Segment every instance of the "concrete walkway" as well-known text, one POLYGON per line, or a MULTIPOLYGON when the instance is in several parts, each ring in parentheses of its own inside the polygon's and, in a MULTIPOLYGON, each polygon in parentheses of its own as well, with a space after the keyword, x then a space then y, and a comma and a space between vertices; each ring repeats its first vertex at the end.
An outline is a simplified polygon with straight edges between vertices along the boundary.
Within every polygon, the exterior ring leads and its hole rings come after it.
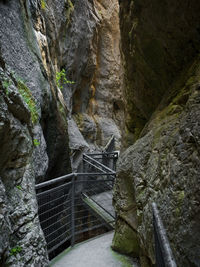
POLYGON ((108 233, 100 236, 81 243, 77 245, 71 249, 68 249, 62 253, 58 256, 52 261, 50 266, 61 267, 139 267, 139 264, 131 258, 128 257, 115 252, 111 250, 110 246, 111 246, 113 235, 113 231, 108 233))

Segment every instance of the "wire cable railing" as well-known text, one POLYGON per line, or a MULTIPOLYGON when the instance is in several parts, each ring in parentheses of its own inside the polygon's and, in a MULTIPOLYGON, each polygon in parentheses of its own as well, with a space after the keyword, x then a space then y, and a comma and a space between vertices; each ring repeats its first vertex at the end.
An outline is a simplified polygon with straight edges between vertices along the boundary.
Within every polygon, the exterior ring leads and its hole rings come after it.
POLYGON ((115 220, 115 214, 105 207, 112 205, 112 189, 116 175, 115 166, 118 155, 118 153, 112 152, 105 152, 101 153, 92 153, 83 155, 83 173, 72 173, 35 185, 38 204, 38 213, 41 226, 43 230, 47 245, 47 249, 51 259, 53 258, 57 248, 64 246, 73 246, 75 242, 78 242, 91 237, 94 235, 113 229, 113 225, 115 220))

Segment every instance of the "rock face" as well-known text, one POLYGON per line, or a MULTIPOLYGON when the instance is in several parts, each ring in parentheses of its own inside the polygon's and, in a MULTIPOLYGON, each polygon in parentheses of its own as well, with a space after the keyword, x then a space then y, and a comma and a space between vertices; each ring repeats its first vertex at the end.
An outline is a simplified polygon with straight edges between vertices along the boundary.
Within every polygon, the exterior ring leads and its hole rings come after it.
MULTIPOLYGON (((0 237, 0 266, 48 266, 48 258, 42 231, 39 224, 35 191, 35 183, 67 173, 71 171, 68 140, 67 118, 67 110, 62 99, 62 94, 58 94, 55 82, 55 74, 54 59, 58 56, 50 53, 46 25, 47 21, 44 16, 41 1, 0 1, 0 8, 0 97, 0 166, 0 237)), ((53 17, 54 7, 50 5, 49 11, 53 17)), ((53 30, 60 29, 58 25, 53 30)))
POLYGON ((198 15, 199 9, 199 4, 189 1, 182 2, 178 0, 174 1, 161 2, 154 0, 150 4, 146 1, 125 1, 120 2, 120 20, 122 44, 122 49, 124 57, 125 77, 125 93, 127 101, 126 106, 126 126, 129 133, 128 138, 130 144, 138 138, 141 131, 163 98, 164 94, 169 94, 173 84, 188 65, 198 53, 200 40, 199 29, 199 19, 198 15))
POLYGON ((63 38, 62 64, 67 70, 67 77, 76 83, 72 85, 70 84, 63 89, 64 98, 67 104, 70 114, 69 118, 70 122, 69 135, 74 137, 74 132, 80 131, 79 136, 75 134, 76 138, 70 139, 71 148, 76 154, 85 149, 96 149, 104 147, 113 134, 116 138, 118 149, 121 143, 121 136, 124 125, 124 109, 122 91, 122 73, 120 52, 119 45, 120 41, 119 18, 119 8, 118 1, 97 0, 93 1, 84 0, 80 2, 79 0, 71 2, 71 12, 65 38, 63 38))
POLYGON ((36 0, 0 1, 0 129, 0 226, 0 265, 7 266, 48 266, 48 259, 44 238, 39 224, 36 197, 34 188, 36 183, 71 172, 71 163, 74 170, 78 169, 82 151, 86 150, 101 149, 114 133, 119 148, 124 124, 124 109, 122 91, 122 72, 119 45, 120 41, 119 18, 118 14, 119 8, 118 1, 88 0, 36 0), (60 78, 63 68, 66 73, 60 78), (69 81, 63 84, 64 79, 69 81))
POLYGON ((33 158, 33 140, 34 136, 33 129, 33 115, 37 116, 35 111, 30 112, 30 106, 26 105, 26 101, 30 96, 30 102, 34 111, 34 100, 27 87, 23 84, 23 91, 19 92, 19 82, 10 71, 6 69, 4 64, 1 64, 0 71, 0 86, 1 90, 0 101, 0 156, 1 161, 0 172, 0 253, 0 266, 48 266, 48 261, 44 238, 39 223, 37 212, 37 205, 35 193, 35 178, 33 158))
POLYGON ((200 199, 200 189, 199 147, 200 137, 199 133, 200 123, 199 115, 200 105, 199 77, 200 72, 199 65, 199 56, 200 38, 199 31, 200 21, 198 16, 200 4, 196 2, 186 1, 182 3, 178 1, 152 1, 120 1, 120 14, 122 38, 122 46, 124 55, 127 110, 126 123, 128 132, 126 145, 133 143, 121 156, 118 165, 118 175, 115 187, 114 201, 118 217, 116 230, 113 242, 113 246, 116 250, 133 255, 140 256, 142 266, 150 266, 155 263, 151 203, 156 201, 178 266, 200 266, 200 232, 199 227, 200 211, 199 207, 200 199), (130 237, 128 244, 125 235, 130 237))

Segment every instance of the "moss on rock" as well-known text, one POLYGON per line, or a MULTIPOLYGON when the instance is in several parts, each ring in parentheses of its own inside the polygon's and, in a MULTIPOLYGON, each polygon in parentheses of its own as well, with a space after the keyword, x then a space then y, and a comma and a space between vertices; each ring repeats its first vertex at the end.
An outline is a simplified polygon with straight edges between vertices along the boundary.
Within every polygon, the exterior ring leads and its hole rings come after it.
POLYGON ((29 110, 31 114, 31 120, 34 125, 38 120, 38 114, 36 106, 36 103, 30 90, 25 84, 23 81, 18 79, 17 84, 18 89, 24 100, 28 106, 29 110))
POLYGON ((67 0, 65 5, 66 9, 66 16, 67 26, 71 21, 71 16, 74 10, 74 6, 71 0, 67 0))
POLYGON ((120 219, 118 219, 116 223, 116 227, 114 236, 113 240, 112 245, 113 250, 115 250, 121 253, 129 255, 136 257, 139 256, 139 252, 140 250, 138 241, 137 234, 127 223, 124 223, 124 221, 120 219))

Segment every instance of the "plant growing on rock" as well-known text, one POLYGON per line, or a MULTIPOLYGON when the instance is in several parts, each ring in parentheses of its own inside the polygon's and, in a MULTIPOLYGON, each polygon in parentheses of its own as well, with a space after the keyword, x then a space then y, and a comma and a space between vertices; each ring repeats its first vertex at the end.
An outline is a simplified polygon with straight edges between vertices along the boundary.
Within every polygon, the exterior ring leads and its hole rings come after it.
POLYGON ((46 1, 45 0, 41 0, 41 8, 44 9, 46 8, 46 1))
POLYGON ((65 2, 66 14, 67 27, 71 21, 71 16, 74 10, 74 6, 72 2, 70 1, 72 0, 68 0, 65 2))
POLYGON ((5 89, 9 89, 8 88, 11 84, 11 82, 7 80, 4 80, 3 82, 3 86, 5 89))
POLYGON ((22 187, 19 185, 16 186, 17 189, 22 190, 22 187))
POLYGON ((64 85, 67 84, 73 84, 76 82, 68 80, 66 76, 66 73, 64 69, 63 68, 60 72, 56 72, 56 85, 62 90, 64 85))
POLYGON ((40 141, 39 143, 38 139, 33 139, 33 143, 35 147, 36 146, 40 145, 40 141))
POLYGON ((17 246, 13 248, 10 250, 10 256, 14 255, 14 256, 22 251, 22 248, 19 246, 17 246))
POLYGON ((36 107, 36 103, 30 90, 21 79, 18 79, 17 81, 17 85, 18 89, 24 100, 28 106, 29 110, 30 110, 32 123, 35 124, 37 122, 38 118, 38 113, 36 107))
POLYGON ((10 87, 11 83, 11 81, 5 80, 4 80, 2 84, 3 88, 5 89, 6 95, 9 95, 9 91, 8 88, 10 87))

